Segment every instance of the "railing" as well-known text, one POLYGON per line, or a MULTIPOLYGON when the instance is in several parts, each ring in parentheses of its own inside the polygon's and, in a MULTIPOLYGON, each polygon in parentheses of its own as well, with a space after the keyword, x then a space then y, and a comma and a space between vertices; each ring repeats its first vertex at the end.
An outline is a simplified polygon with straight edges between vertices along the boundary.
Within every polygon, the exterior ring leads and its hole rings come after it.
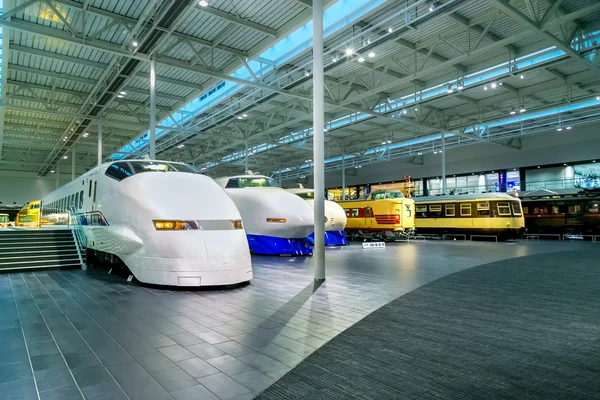
POLYGON ((81 223, 78 215, 77 215, 74 207, 69 207, 68 211, 69 215, 69 228, 72 231, 76 246, 81 265, 83 269, 87 269, 87 265, 84 260, 85 254, 87 247, 87 238, 81 223))

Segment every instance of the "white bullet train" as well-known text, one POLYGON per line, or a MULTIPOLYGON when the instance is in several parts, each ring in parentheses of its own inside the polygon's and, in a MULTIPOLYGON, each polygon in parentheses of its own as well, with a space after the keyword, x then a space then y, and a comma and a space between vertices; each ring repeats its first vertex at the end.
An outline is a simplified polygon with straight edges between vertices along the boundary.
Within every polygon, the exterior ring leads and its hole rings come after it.
POLYGON ((239 211, 224 190, 210 178, 200 174, 187 164, 160 161, 140 160, 129 160, 102 164, 81 176, 42 199, 43 216, 48 221, 58 223, 69 220, 63 216, 69 207, 73 207, 86 235, 88 248, 94 250, 95 255, 107 259, 120 259, 137 279, 144 283, 175 286, 206 286, 235 284, 252 280, 251 258, 239 211))
MULTIPOLYGON (((340 205, 333 201, 325 200, 325 245, 330 246, 339 246, 348 245, 348 242, 344 232, 347 221, 347 217, 343 209, 340 205)), ((306 189, 300 183, 298 188, 286 189, 290 192, 293 193, 302 198, 314 209, 314 189, 306 189)), ((309 239, 314 245, 314 236, 312 233, 309 239)))
POLYGON ((279 187, 275 180, 265 176, 249 174, 245 175, 217 178, 216 182, 225 189, 240 211, 247 235, 249 245, 252 252, 263 255, 312 255, 312 248, 307 238, 314 230, 314 213, 312 208, 301 198, 279 187))

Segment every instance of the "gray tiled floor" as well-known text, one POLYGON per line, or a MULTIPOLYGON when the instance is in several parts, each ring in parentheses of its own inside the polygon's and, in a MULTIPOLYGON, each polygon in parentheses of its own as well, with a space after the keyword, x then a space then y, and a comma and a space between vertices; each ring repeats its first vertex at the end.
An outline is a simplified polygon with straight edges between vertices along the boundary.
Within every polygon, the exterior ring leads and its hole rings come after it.
POLYGON ((497 244, 452 242, 448 243, 428 242, 390 245, 384 249, 364 250, 357 246, 327 250, 328 280, 322 285, 315 285, 312 278, 312 258, 254 257, 254 279, 251 285, 225 290, 168 290, 131 284, 100 271, 58 271, 0 275, 0 392, 3 398, 34 399, 51 399, 208 399, 249 399, 280 377, 316 349, 371 312, 401 295, 435 279, 475 265, 530 254, 578 248, 588 244, 564 243, 497 244))

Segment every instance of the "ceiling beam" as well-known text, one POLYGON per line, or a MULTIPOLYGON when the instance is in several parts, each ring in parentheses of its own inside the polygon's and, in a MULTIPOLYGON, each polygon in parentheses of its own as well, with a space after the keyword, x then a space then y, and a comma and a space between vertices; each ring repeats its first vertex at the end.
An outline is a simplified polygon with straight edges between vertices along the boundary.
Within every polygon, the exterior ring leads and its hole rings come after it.
POLYGON ((196 8, 198 10, 224 20, 234 23, 234 24, 260 32, 272 37, 273 38, 277 38, 277 31, 273 29, 264 26, 244 19, 232 14, 225 12, 213 7, 209 6, 204 7, 200 6, 196 8))
POLYGON ((504 0, 486 0, 492 5, 518 23, 524 26, 529 30, 534 32, 548 42, 554 45, 559 49, 563 51, 571 58, 587 69, 591 69, 593 71, 600 77, 600 65, 597 65, 581 55, 576 51, 567 43, 565 43, 549 32, 540 27, 530 19, 504 0))

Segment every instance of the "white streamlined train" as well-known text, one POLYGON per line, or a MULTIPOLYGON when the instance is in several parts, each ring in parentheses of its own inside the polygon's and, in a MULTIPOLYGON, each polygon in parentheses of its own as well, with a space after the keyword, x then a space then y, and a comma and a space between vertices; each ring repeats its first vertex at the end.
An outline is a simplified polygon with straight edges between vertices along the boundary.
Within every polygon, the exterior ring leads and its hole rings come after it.
MULTIPOLYGON (((348 242, 345 236, 344 230, 347 222, 347 217, 343 208, 335 202, 324 199, 325 203, 324 207, 325 211, 325 245, 348 245, 348 242)), ((314 209, 314 189, 309 189, 305 188, 301 185, 297 188, 285 189, 288 191, 302 198, 314 209)), ((312 234, 309 240, 314 241, 312 234)))
POLYGON ((255 254, 270 255, 312 255, 312 248, 307 238, 313 231, 314 225, 314 213, 311 207, 301 198, 280 188, 276 181, 269 177, 258 175, 242 175, 229 177, 217 178, 216 181, 234 201, 240 211, 247 235, 250 248, 255 254))
POLYGON ((224 190, 210 178, 200 174, 187 164, 145 160, 130 160, 102 164, 45 197, 42 201, 44 218, 51 222, 59 223, 68 220, 64 216, 69 207, 73 207, 87 237, 88 249, 94 250, 97 255, 113 255, 118 257, 139 281, 151 284, 179 286, 205 286, 234 284, 252 280, 252 270, 250 254, 239 211, 224 190))

